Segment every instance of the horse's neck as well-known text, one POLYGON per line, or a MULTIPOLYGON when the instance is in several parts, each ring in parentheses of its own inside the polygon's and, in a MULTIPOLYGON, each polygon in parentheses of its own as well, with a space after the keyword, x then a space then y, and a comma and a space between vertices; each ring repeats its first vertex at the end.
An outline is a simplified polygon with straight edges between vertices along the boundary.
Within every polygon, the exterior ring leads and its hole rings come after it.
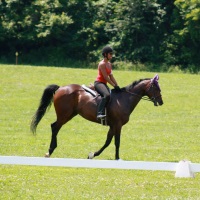
POLYGON ((130 108, 130 112, 132 112, 135 108, 142 98, 146 93, 145 90, 146 92, 146 83, 147 85, 146 81, 142 81, 142 82, 135 86, 130 92, 129 102, 130 108))
POLYGON ((148 82, 149 81, 144 80, 146 81, 143 81, 134 87, 131 91, 133 93, 138 95, 142 97, 145 95, 146 87, 146 86, 148 82))

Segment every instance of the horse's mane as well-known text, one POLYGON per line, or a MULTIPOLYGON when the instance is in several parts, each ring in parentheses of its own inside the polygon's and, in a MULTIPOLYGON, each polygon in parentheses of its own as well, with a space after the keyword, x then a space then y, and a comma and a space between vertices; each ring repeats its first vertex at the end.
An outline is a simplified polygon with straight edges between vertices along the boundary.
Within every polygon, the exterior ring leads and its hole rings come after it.
POLYGON ((136 86, 136 85, 145 80, 150 80, 150 78, 144 78, 146 79, 141 79, 137 80, 125 87, 122 89, 129 90, 130 90, 136 86))

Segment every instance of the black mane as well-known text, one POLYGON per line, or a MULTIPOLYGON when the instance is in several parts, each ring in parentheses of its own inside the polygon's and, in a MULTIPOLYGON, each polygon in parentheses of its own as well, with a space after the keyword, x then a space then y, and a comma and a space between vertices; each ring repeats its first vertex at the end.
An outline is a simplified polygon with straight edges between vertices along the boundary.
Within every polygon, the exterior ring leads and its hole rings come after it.
POLYGON ((141 79, 137 80, 125 87, 122 89, 129 90, 130 90, 136 86, 136 85, 145 80, 150 80, 150 78, 144 78, 146 79, 141 79))

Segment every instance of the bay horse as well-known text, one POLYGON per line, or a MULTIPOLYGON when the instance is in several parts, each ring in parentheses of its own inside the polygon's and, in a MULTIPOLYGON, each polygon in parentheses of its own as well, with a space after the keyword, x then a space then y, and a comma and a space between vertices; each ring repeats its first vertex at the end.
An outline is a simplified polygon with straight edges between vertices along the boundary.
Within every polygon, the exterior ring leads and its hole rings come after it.
MULTIPOLYGON (((37 126, 42 118, 46 112, 48 107, 50 107, 52 102, 54 103, 55 110, 57 118, 55 122, 51 124, 52 135, 49 150, 44 156, 49 158, 57 146, 57 135, 62 126, 69 121, 74 117, 79 114, 84 118, 92 122, 101 123, 96 117, 97 115, 97 106, 99 101, 101 97, 94 97, 89 93, 80 85, 76 84, 72 84, 65 86, 61 87, 57 85, 53 84, 46 87, 41 98, 39 106, 34 116, 33 116, 30 128, 33 133, 36 133, 37 126)), ((159 76, 155 75, 152 79, 148 78, 135 81, 131 84, 127 86, 122 88, 120 92, 114 91, 116 90, 111 90, 111 97, 110 101, 107 106, 107 124, 109 127, 109 129, 105 143, 99 150, 93 153, 89 153, 88 159, 91 159, 101 154, 105 148, 109 146, 114 136, 115 140, 115 159, 117 160, 121 158, 119 156, 120 138, 122 126, 126 124, 129 120, 130 115, 141 99, 149 100, 149 101, 153 102, 155 106, 163 104, 160 87, 158 83, 159 76)))

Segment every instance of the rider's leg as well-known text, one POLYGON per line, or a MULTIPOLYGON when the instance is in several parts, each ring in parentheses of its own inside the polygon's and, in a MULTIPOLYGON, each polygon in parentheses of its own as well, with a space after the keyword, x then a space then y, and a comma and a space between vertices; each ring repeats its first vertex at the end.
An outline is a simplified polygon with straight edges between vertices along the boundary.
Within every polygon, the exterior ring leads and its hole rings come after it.
POLYGON ((97 113, 97 118, 102 118, 106 116, 105 113, 105 108, 108 102, 109 102, 110 96, 110 91, 107 85, 103 83, 95 82, 95 87, 96 91, 100 94, 102 98, 98 106, 97 113))

